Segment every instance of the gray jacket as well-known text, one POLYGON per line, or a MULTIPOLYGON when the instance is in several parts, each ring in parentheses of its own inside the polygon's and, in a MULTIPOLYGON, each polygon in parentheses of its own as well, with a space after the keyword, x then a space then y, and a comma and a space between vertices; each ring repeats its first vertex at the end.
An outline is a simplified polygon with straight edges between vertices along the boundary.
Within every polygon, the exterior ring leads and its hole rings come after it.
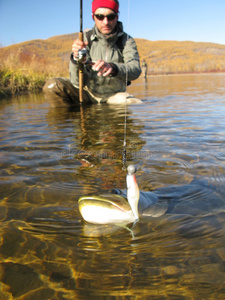
MULTIPOLYGON (((141 72, 140 62, 135 41, 123 31, 123 27, 121 22, 118 21, 116 33, 109 36, 102 35, 98 30, 96 26, 94 26, 91 38, 92 42, 91 49, 87 45, 87 59, 92 61, 103 60, 109 63, 113 63, 116 68, 116 75, 112 77, 108 76, 107 77, 97 76, 97 72, 92 70, 90 66, 85 65, 84 76, 84 83, 90 91, 90 92, 99 97, 106 97, 119 92, 126 92, 126 80, 131 81, 136 79, 140 76, 141 72), (123 36, 122 40, 123 48, 123 52, 120 51, 116 42, 119 36, 123 36)), ((78 65, 71 54, 70 65, 70 80, 74 86, 78 88, 79 86, 78 65)), ((83 39, 87 40, 86 35, 83 39)))

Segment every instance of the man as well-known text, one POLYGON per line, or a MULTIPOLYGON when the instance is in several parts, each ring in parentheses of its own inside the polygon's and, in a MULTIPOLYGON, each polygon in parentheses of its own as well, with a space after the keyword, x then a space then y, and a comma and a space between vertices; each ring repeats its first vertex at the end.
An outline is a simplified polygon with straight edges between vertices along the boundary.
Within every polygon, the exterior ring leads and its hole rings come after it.
POLYGON ((146 80, 147 78, 147 74, 148 68, 147 63, 145 59, 143 59, 142 66, 142 70, 143 76, 146 80))
POLYGON ((72 51, 70 59, 70 79, 60 78, 54 78, 47 81, 43 89, 46 97, 53 106, 60 106, 65 105, 72 106, 79 105, 79 96, 78 51, 86 47, 87 57, 87 61, 92 63, 84 64, 84 81, 83 104, 94 103, 122 103, 126 101, 129 103, 141 102, 142 101, 126 93, 126 84, 130 81, 137 79, 141 73, 139 57, 134 39, 132 38, 123 31, 122 23, 118 21, 119 3, 117 0, 92 0, 92 17, 95 23, 93 30, 85 35, 85 42, 75 40, 72 46, 72 51))

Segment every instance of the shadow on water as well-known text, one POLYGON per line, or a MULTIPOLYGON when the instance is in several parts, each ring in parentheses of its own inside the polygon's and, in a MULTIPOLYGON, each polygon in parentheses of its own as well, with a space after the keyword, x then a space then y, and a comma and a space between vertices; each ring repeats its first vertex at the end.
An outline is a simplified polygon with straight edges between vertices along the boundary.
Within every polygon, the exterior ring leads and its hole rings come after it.
POLYGON ((223 299, 225 294, 224 284, 225 262, 224 180, 225 176, 224 153, 225 133, 224 129, 225 75, 190 75, 147 78, 147 83, 141 79, 130 86, 130 92, 144 99, 144 105, 129 106, 127 124, 127 152, 128 164, 133 163, 138 167, 137 178, 140 189, 144 192, 151 191, 157 195, 163 205, 167 205, 167 213, 157 218, 142 216, 138 223, 128 225, 134 235, 133 239, 129 230, 116 226, 106 225, 98 226, 85 223, 79 214, 77 201, 80 196, 100 193, 114 189, 125 189, 125 173, 122 169, 122 157, 124 133, 124 107, 115 107, 107 105, 94 105, 81 110, 51 109, 42 94, 21 96, 0 103, 1 117, 0 121, 1 139, 0 163, 1 167, 0 238, 0 299, 192 299, 223 299))

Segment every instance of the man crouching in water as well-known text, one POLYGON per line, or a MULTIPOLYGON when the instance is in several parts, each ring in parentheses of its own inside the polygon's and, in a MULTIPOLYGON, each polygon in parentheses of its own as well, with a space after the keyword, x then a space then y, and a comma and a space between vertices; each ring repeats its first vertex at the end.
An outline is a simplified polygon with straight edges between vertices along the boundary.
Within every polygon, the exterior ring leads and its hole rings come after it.
POLYGON ((141 75, 141 70, 139 56, 134 39, 124 32, 122 23, 118 21, 119 3, 117 0, 92 0, 92 17, 95 22, 93 29, 85 34, 84 42, 75 40, 72 46, 72 52, 70 58, 70 80, 66 78, 53 78, 47 81, 43 88, 46 99, 55 107, 62 106, 74 106, 79 105, 79 93, 78 56, 78 50, 86 48, 87 56, 87 61, 92 62, 84 65, 84 81, 83 104, 98 103, 125 103, 137 103, 142 101, 126 93, 126 83, 136 79, 141 75))

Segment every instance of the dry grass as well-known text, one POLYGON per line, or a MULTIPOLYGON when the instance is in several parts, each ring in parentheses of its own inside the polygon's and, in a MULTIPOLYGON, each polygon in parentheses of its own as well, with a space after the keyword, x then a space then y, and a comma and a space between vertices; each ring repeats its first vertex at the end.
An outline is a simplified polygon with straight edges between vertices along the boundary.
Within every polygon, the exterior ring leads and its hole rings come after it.
POLYGON ((210 43, 185 42, 169 41, 149 41, 141 39, 136 39, 136 41, 141 60, 146 59, 148 66, 148 73, 151 74, 184 73, 191 72, 206 72, 225 71, 225 45, 222 45, 210 43))
MULTIPOLYGON (((14 45, 8 47, 0 48, 0 96, 25 91, 31 91, 41 89, 47 79, 53 77, 68 77, 69 56, 73 40, 78 37, 78 33, 58 36, 45 40, 35 40, 14 45)), ((136 41, 141 60, 145 59, 148 65, 148 74, 164 74, 194 72, 216 72, 225 70, 225 45, 206 43, 167 41, 152 41, 141 39, 135 39, 136 41)))

